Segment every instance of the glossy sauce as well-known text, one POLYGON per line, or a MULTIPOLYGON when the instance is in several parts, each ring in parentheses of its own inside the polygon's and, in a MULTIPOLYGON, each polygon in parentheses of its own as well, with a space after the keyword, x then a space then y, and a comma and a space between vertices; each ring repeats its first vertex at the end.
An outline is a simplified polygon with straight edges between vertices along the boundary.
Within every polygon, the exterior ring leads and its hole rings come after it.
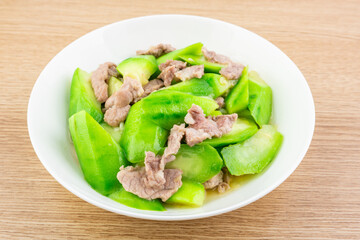
POLYGON ((251 174, 253 175, 248 174, 250 175, 236 176, 231 176, 230 187, 230 189, 224 193, 220 194, 217 190, 207 190, 206 192, 206 196, 204 201, 204 205, 205 204, 219 198, 223 197, 228 194, 237 189, 243 185, 247 183, 257 176, 256 174, 251 174))
MULTIPOLYGON (((230 185, 230 189, 226 192, 221 194, 216 190, 208 190, 206 191, 206 195, 204 201, 204 205, 207 203, 212 201, 223 197, 250 181, 255 177, 258 175, 254 174, 248 174, 250 175, 236 176, 232 176, 231 178, 230 185)), ((193 207, 185 205, 177 204, 171 204, 163 203, 166 209, 187 209, 198 208, 197 206, 193 207)))

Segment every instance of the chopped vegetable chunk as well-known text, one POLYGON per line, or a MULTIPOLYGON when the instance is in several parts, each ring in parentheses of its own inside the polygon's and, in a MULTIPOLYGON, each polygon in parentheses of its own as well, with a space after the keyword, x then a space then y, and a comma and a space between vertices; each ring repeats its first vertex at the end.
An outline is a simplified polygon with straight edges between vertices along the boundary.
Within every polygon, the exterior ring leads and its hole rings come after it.
POLYGON ((242 143, 231 145, 222 149, 221 153, 224 159, 225 164, 231 174, 238 176, 246 174, 253 174, 261 172, 271 161, 274 157, 278 150, 282 142, 283 137, 273 126, 269 125, 264 125, 256 134, 242 143))

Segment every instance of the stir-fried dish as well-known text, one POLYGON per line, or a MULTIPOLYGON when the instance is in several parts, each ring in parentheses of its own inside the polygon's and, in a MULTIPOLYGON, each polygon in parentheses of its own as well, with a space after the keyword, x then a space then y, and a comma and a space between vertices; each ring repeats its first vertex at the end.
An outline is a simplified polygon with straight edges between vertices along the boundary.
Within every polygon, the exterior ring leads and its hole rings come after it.
POLYGON ((71 85, 69 116, 69 128, 76 152, 84 177, 94 190, 122 204, 139 209, 161 211, 166 210, 163 203, 196 207, 203 205, 207 190, 222 193, 229 191, 234 176, 260 173, 274 158, 282 142, 282 135, 269 123, 272 111, 272 90, 258 74, 228 57, 206 49, 202 43, 196 43, 187 47, 177 50, 169 44, 159 44, 147 50, 138 50, 135 56, 124 60, 117 65, 111 62, 102 63, 92 74, 76 68, 71 85))

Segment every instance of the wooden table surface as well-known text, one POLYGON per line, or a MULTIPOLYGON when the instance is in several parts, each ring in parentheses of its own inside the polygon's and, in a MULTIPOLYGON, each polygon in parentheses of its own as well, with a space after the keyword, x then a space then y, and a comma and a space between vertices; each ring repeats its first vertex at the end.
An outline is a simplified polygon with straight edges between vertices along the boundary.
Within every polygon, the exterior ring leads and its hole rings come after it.
POLYGON ((38 1, 0 0, 0 127, 0 239, 28 239, 105 239, 109 238, 126 239, 320 239, 360 239, 360 2, 339 0, 275 1, 218 1, 214 0, 198 1, 167 1, 163 0, 121 1, 110 0, 104 1, 38 1), (229 213, 205 219, 179 222, 163 222, 135 219, 108 212, 81 200, 57 183, 43 167, 34 152, 29 139, 26 120, 29 95, 37 77, 52 57, 68 44, 89 31, 116 21, 139 16, 166 13, 176 13, 208 16, 239 25, 268 39, 285 52, 297 65, 306 77, 314 97, 316 109, 316 129, 310 149, 299 167, 281 186, 263 198, 245 207, 229 213))

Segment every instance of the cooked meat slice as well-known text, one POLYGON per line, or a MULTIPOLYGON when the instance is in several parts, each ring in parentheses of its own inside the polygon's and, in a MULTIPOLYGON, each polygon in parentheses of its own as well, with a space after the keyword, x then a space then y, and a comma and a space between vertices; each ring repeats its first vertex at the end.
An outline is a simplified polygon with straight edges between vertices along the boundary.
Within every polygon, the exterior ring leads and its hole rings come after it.
POLYGON ((157 156, 152 152, 145 152, 146 157, 145 158, 145 165, 146 173, 147 177, 145 181, 145 184, 151 187, 156 185, 160 185, 165 183, 164 172, 165 165, 169 162, 175 160, 175 155, 178 151, 180 147, 181 140, 185 133, 185 123, 180 125, 174 125, 170 132, 168 139, 168 146, 165 148, 163 156, 157 156))
POLYGON ((161 166, 161 156, 155 156, 155 153, 148 151, 149 152, 145 152, 145 166, 146 176, 144 180, 146 186, 149 187, 160 186, 164 184, 165 184, 164 169, 165 168, 161 166))
POLYGON ((222 134, 226 134, 230 132, 234 123, 235 123, 238 117, 238 115, 234 113, 235 114, 225 115, 214 116, 213 119, 216 123, 218 127, 222 134))
POLYGON ((240 76, 244 68, 244 65, 237 63, 230 62, 228 66, 225 67, 220 70, 220 74, 224 77, 229 80, 237 80, 240 76))
POLYGON ((167 60, 166 62, 159 65, 160 72, 161 71, 162 71, 166 69, 166 68, 170 66, 174 66, 179 70, 184 69, 186 67, 187 63, 182 61, 174 60, 167 60))
POLYGON ((231 175, 227 168, 225 166, 222 170, 223 174, 223 182, 228 183, 226 184, 230 184, 231 180, 231 175))
POLYGON ((185 131, 186 132, 185 136, 185 140, 187 144, 188 145, 192 147, 193 146, 204 141, 206 139, 211 138, 211 135, 208 133, 204 132, 204 130, 200 129, 201 130, 197 130, 193 128, 186 128, 185 131))
POLYGON ((106 62, 106 63, 100 65, 91 75, 91 83, 97 100, 101 103, 105 102, 108 98, 108 87, 107 83, 109 79, 113 76, 118 76, 119 74, 117 70, 116 71, 116 66, 115 64, 110 62, 106 62))
POLYGON ((140 50, 136 51, 136 54, 139 55, 152 55, 156 57, 156 58, 162 56, 162 55, 173 51, 176 50, 174 47, 169 44, 165 44, 161 43, 160 44, 153 46, 152 46, 147 50, 140 50))
POLYGON ((226 64, 228 65, 220 70, 220 74, 224 77, 229 80, 237 80, 240 76, 244 68, 244 66, 243 65, 238 63, 234 63, 230 58, 212 51, 210 51, 203 47, 202 50, 204 56, 207 61, 222 64, 226 64))
POLYGON ((119 171, 117 175, 118 181, 122 184, 126 191, 128 191, 138 195, 139 196, 144 196, 148 197, 145 192, 145 186, 143 182, 144 177, 146 174, 145 169, 146 168, 137 166, 138 167, 129 166, 125 167, 121 166, 119 171))
POLYGON ((218 189, 216 190, 220 193, 223 193, 228 190, 230 189, 230 175, 227 169, 225 168, 223 168, 219 173, 209 180, 203 184, 206 190, 207 189, 218 189))
POLYGON ((164 169, 166 164, 167 163, 175 159, 175 155, 178 151, 180 147, 180 143, 185 133, 185 124, 174 125, 170 132, 168 139, 168 145, 164 152, 163 156, 156 156, 155 153, 149 151, 145 153, 145 167, 138 167, 136 168, 132 167, 120 168, 120 172, 118 174, 118 178, 120 182, 126 190, 135 194, 142 198, 150 199, 161 198, 164 202, 175 193, 182 185, 181 178, 182 171, 178 169, 164 169))
POLYGON ((162 71, 158 77, 159 78, 163 80, 164 82, 165 87, 167 87, 171 85, 171 83, 175 76, 175 73, 179 70, 174 66, 169 66, 162 71))
POLYGON ((122 166, 117 176, 118 179, 126 191, 130 192, 142 198, 150 200, 154 199, 159 198, 163 201, 165 201, 173 195, 182 185, 181 178, 182 171, 177 169, 165 169, 164 172, 165 184, 159 185, 152 187, 147 186, 145 183, 146 176, 146 172, 144 167, 135 167, 129 166, 125 168, 122 166))
POLYGON ((221 136, 221 131, 219 130, 217 125, 215 121, 214 121, 210 118, 206 118, 202 108, 197 105, 193 104, 191 108, 188 110, 188 114, 185 117, 185 121, 188 125, 189 123, 189 128, 192 128, 198 130, 202 130, 210 135, 210 137, 214 136, 218 137, 221 136))
POLYGON ((183 81, 189 80, 193 78, 201 78, 204 74, 204 65, 196 65, 189 67, 185 68, 182 70, 175 72, 175 77, 180 80, 183 81))
POLYGON ((185 134, 185 124, 180 124, 182 125, 174 125, 170 132, 170 134, 168 138, 168 145, 164 151, 164 153, 162 157, 162 163, 161 167, 164 168, 167 163, 172 161, 176 159, 174 155, 178 152, 180 148, 181 140, 185 134))
POLYGON ((169 199, 172 195, 178 191, 178 190, 182 185, 182 180, 181 182, 182 175, 182 171, 178 169, 165 169, 164 172, 165 177, 166 181, 165 184, 162 189, 156 192, 152 197, 152 199, 160 198, 163 202, 164 202, 169 199))
POLYGON ((131 93, 133 99, 137 97, 142 95, 144 92, 144 90, 142 86, 140 81, 137 80, 130 77, 125 77, 124 79, 124 83, 120 89, 120 90, 123 89, 123 91, 127 91, 131 93))
POLYGON ((120 89, 111 95, 105 103, 105 111, 114 106, 120 107, 124 107, 130 104, 133 98, 133 96, 131 92, 126 90, 125 88, 121 87, 120 89))
POLYGON ((203 184, 206 190, 207 189, 212 189, 218 186, 223 180, 223 173, 221 170, 219 173, 204 183, 203 184))
POLYGON ((124 121, 130 108, 130 103, 136 98, 142 95, 144 91, 141 84, 138 80, 129 77, 124 77, 124 83, 119 90, 112 94, 105 103, 105 112, 104 121, 108 123, 109 125, 114 126, 118 126, 120 122, 124 121))
POLYGON ((149 193, 146 188, 143 180, 146 174, 145 172, 145 168, 137 166, 138 167, 129 166, 125 167, 121 166, 119 171, 117 175, 117 177, 119 181, 123 186, 126 191, 133 193, 141 197, 146 198, 148 199, 152 194, 156 190, 150 189, 154 191, 149 193))
POLYGON ((142 87, 141 83, 137 80, 129 77, 125 77, 124 79, 124 83, 119 90, 114 93, 106 102, 105 105, 105 110, 106 110, 114 106, 121 107, 123 107, 130 104, 134 99, 140 96, 144 93, 144 89, 142 87))
POLYGON ((162 80, 158 79, 154 79, 150 81, 144 86, 144 92, 142 96, 141 94, 141 97, 146 96, 155 91, 163 87, 164 86, 164 82, 162 80))
POLYGON ((112 107, 105 112, 104 117, 104 121, 110 125, 110 126, 117 127, 119 126, 120 122, 124 122, 127 116, 130 109, 130 105, 127 105, 123 107, 112 107))
POLYGON ((189 109, 187 114, 186 115, 184 119, 185 123, 190 124, 188 125, 192 125, 194 124, 198 121, 203 120, 205 118, 205 114, 203 113, 201 108, 196 107, 194 107, 198 105, 193 104, 191 108, 189 109))
POLYGON ((144 92, 141 96, 134 99, 134 102, 136 102, 149 95, 153 92, 163 87, 164 87, 164 82, 162 80, 158 79, 156 79, 149 81, 145 86, 144 84, 143 90, 144 88, 144 92))
POLYGON ((173 60, 167 60, 166 62, 159 65, 159 69, 162 71, 158 77, 159 78, 163 80, 166 87, 171 85, 172 80, 175 78, 175 73, 182 69, 186 67, 186 63, 181 61, 173 60))
POLYGON ((225 166, 222 170, 223 174, 222 182, 219 184, 217 189, 219 193, 223 193, 229 190, 230 188, 231 175, 226 167, 225 166))
POLYGON ((219 107, 218 109, 223 108, 225 105, 224 98, 222 97, 218 97, 215 99, 216 103, 220 106, 219 107))
POLYGON ((228 183, 222 182, 218 185, 217 189, 219 193, 223 193, 229 190, 230 189, 230 185, 228 183))
POLYGON ((208 138, 216 137, 220 137, 224 134, 230 132, 233 125, 237 118, 237 114, 225 115, 216 116, 212 117, 206 117, 202 109, 198 105, 193 104, 191 108, 188 111, 188 113, 185 117, 185 122, 190 125, 186 129, 185 140, 186 138, 186 143, 190 146, 194 146, 194 145, 203 141, 208 138))
POLYGON ((204 47, 202 48, 202 52, 206 60, 210 62, 222 64, 227 64, 231 62, 232 62, 230 58, 226 56, 219 54, 213 51, 210 51, 204 47))

